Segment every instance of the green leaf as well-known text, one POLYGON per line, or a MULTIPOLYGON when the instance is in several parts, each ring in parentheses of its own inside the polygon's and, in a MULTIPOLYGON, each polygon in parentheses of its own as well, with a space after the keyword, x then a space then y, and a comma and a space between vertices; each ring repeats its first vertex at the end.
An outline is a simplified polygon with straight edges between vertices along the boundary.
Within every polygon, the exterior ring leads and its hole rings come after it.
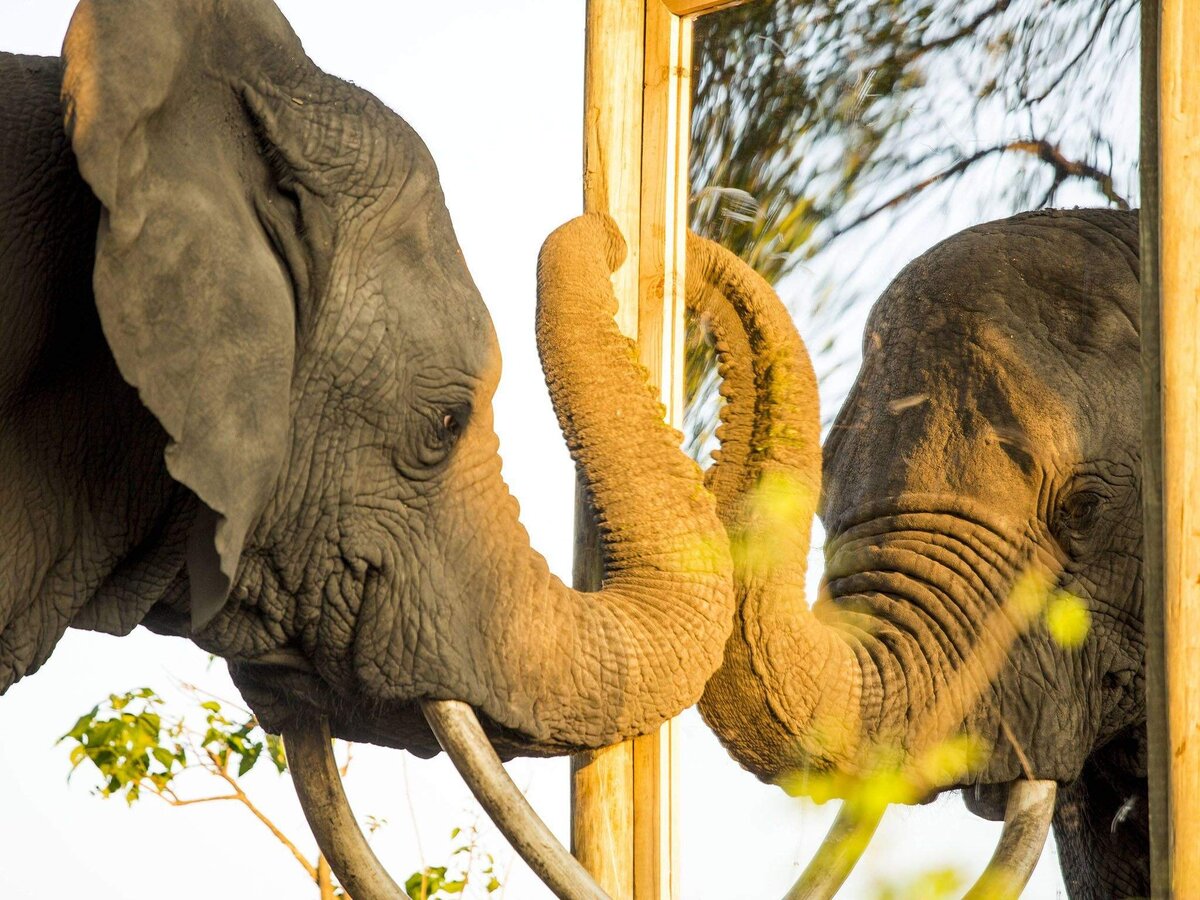
POLYGON ((172 770, 179 761, 177 756, 169 748, 158 746, 152 749, 152 755, 164 768, 168 772, 172 770))
POLYGON ((256 747, 253 751, 245 753, 242 757, 238 769, 238 777, 242 777, 254 767, 259 757, 259 749, 256 747))
POLYGON ((280 775, 287 770, 287 763, 282 740, 278 735, 270 734, 266 734, 265 741, 269 756, 272 762, 280 775))
POLYGON ((412 900, 429 900, 441 889, 445 879, 446 867, 427 867, 420 872, 414 873, 405 883, 405 891, 412 900))
POLYGON ((59 738, 59 742, 71 738, 78 740, 91 728, 94 719, 99 710, 99 706, 94 706, 90 712, 80 717, 70 731, 59 738))

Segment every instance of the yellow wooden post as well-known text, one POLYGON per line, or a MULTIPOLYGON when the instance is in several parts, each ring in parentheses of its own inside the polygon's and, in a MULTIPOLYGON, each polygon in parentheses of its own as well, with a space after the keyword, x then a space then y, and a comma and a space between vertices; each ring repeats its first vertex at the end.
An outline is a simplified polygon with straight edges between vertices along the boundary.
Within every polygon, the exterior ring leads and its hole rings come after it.
MULTIPOLYGON (((588 0, 584 118, 584 206, 588 211, 606 211, 615 218, 630 246, 627 260, 614 277, 622 331, 639 342, 639 354, 660 389, 669 421, 679 427, 683 412, 683 298, 688 188, 687 170, 690 118, 691 16, 734 4, 727 0, 588 0)), ((677 787, 674 760, 678 752, 678 724, 669 721, 658 732, 612 748, 575 757, 572 762, 572 850, 611 897, 660 900, 679 896, 677 787)), ((582 589, 598 588, 599 563, 594 525, 581 492, 577 494, 575 584, 582 589)))
MULTIPOLYGON (((669 134, 687 126, 687 64, 670 65, 671 37, 687 27, 656 0, 589 0, 586 13, 584 209, 609 212, 616 220, 629 245, 629 256, 613 278, 619 303, 618 323, 626 334, 638 340, 640 357, 661 389, 669 420, 679 425, 683 408, 675 371, 682 358, 682 301, 672 286, 683 283, 673 267, 682 264, 677 235, 686 223, 686 140, 682 157, 682 199, 676 199, 678 157, 670 160, 669 134), (682 94, 685 109, 677 108, 682 94)), ((676 745, 676 727, 669 722, 659 732, 606 750, 575 757, 572 767, 572 850, 613 898, 662 898, 675 896, 677 875, 672 754, 676 745)), ((577 503, 576 585, 595 589, 598 566, 594 528, 581 496, 577 503)))
POLYGON ((1200 719, 1200 253, 1200 72, 1200 5, 1193 0, 1162 0, 1160 8, 1158 90, 1159 152, 1158 223, 1158 250, 1161 322, 1164 583, 1163 616, 1168 733, 1169 796, 1167 805, 1168 883, 1155 885, 1155 896, 1200 897, 1200 719))
MULTIPOLYGON (((584 117, 584 210, 609 212, 628 241, 628 256, 613 280, 619 304, 617 322, 625 334, 636 339, 638 330, 640 233, 642 93, 644 54, 645 6, 643 0, 588 0, 585 55, 584 117)), ((629 742, 572 758, 572 852, 613 899, 633 897, 633 745, 629 742)), ((595 524, 582 489, 577 489, 574 585, 586 591, 599 588, 600 562, 595 524)))

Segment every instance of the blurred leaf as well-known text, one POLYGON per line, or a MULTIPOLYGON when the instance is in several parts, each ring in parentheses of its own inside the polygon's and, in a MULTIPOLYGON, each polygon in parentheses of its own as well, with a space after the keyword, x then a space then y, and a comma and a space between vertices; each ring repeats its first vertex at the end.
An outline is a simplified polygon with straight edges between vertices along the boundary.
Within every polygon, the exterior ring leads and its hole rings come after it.
POLYGON ((1046 607, 1045 615, 1048 630, 1052 638, 1063 648, 1076 648, 1084 642, 1091 627, 1091 616, 1086 604, 1082 599, 1070 593, 1061 590, 1056 592, 1046 607))
POLYGON ((948 900, 960 897, 966 882, 961 872, 948 868, 939 868, 922 873, 907 882, 899 884, 877 884, 874 893, 875 900, 948 900))

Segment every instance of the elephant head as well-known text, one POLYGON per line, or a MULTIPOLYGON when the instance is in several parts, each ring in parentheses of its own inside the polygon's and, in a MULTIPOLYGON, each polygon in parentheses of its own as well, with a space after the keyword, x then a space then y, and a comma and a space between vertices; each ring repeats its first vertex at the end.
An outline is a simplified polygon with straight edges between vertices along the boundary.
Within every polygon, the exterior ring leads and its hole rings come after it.
POLYGON ((562 585, 532 548, 502 477, 490 403, 501 371, 496 336, 458 246, 430 155, 411 127, 367 92, 318 70, 270 0, 84 0, 70 25, 62 61, 5 60, 0 102, 44 125, 5 157, 5 238, 0 244, 0 321, 10 325, 0 388, 6 586, 0 605, 0 689, 39 666, 69 624, 124 633, 138 624, 193 640, 228 660, 234 680, 267 729, 311 733, 326 719, 334 735, 431 754, 439 749, 421 705, 454 700, 476 709, 502 753, 544 755, 602 746, 651 729, 696 700, 721 655, 734 609, 727 540, 697 466, 685 457, 626 339, 616 330, 610 276, 625 254, 621 236, 604 216, 575 220, 549 237, 539 262, 539 346, 558 417, 601 525, 605 566, 602 588, 586 593, 562 585), (60 79, 65 126, 53 125, 60 79))
MULTIPOLYGON (((1043 840, 1052 814, 1066 881, 1076 898, 1149 893, 1141 572, 1138 214, 1079 210, 1027 214, 969 229, 941 243, 905 268, 879 299, 867 323, 862 368, 825 444, 823 487, 815 383, 806 353, 782 308, 762 283, 737 283, 728 310, 711 297, 708 305, 724 379, 722 446, 709 478, 732 541, 740 604, 722 665, 707 687, 699 709, 731 754, 758 777, 801 793, 852 795, 863 777, 884 768, 903 775, 894 799, 917 803, 942 790, 959 788, 972 811, 997 819, 1005 810, 1043 840), (821 596, 810 611, 803 596, 810 523, 818 504, 827 532, 821 596)), ((1024 844, 1022 871, 1006 856, 990 872, 1011 892, 1023 885, 1042 846, 1012 833, 1001 844, 1024 844)), ((861 837, 874 827, 861 817, 834 830, 861 837)), ((822 865, 846 872, 843 848, 830 847, 822 865)), ((832 887, 816 870, 798 892, 832 887)))

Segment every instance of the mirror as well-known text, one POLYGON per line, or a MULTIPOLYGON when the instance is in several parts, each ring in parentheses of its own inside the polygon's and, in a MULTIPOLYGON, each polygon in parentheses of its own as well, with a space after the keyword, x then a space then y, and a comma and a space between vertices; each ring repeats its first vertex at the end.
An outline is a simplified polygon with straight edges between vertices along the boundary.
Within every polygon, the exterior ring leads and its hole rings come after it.
MULTIPOLYGON (((1059 3, 1051 14, 1031 4, 752 3, 703 17, 695 25, 691 219, 693 228, 747 259, 779 291, 811 353, 820 383, 823 432, 880 424, 865 411, 834 422, 860 367, 867 312, 907 263, 964 228, 1027 210, 1076 207, 1137 208, 1138 8, 1136 2, 1059 3)), ((693 716, 684 757, 684 895, 700 897, 733 872, 746 896, 777 896, 811 859, 838 807, 789 799, 744 773, 739 780, 716 776, 722 751, 693 716), (713 821, 737 821, 738 849, 728 838, 731 829, 711 828, 713 821), (743 834, 757 848, 747 856, 740 848, 743 834)), ((950 793, 923 807, 892 806, 842 895, 880 896, 880 891, 915 891, 914 896, 957 896, 985 868, 1001 827, 970 814, 950 793)), ((1087 628, 1103 628, 1104 590, 1086 594, 1076 585, 1031 626, 1044 641, 1060 638, 1055 657, 1066 669, 1092 657, 1087 628)), ((690 323, 688 448, 702 460, 714 445, 717 399, 710 338, 697 322, 690 323)), ((901 431, 888 424, 874 457, 868 441, 842 440, 858 466, 902 464, 885 457, 901 431)), ((1136 780, 1119 776, 1134 787, 1114 803, 1107 821, 1127 841, 1139 808, 1136 780)), ((1052 842, 1029 885, 1031 897, 1064 890, 1052 842)), ((1096 746, 1086 762, 1089 779, 1123 768, 1096 746)), ((808 569, 810 598, 816 596, 823 562, 818 528, 808 569)), ((1020 743, 1030 728, 1054 730, 1055 712, 1043 719, 1010 725, 1020 743)), ((1062 696, 1048 691, 1026 708, 1058 707, 1062 696)), ((1060 816, 1089 814, 1060 797, 1060 816)), ((900 395, 882 415, 902 415, 907 399, 900 395)), ((913 342, 931 325, 917 321, 910 326, 913 342)), ((1093 685, 1110 676, 1088 668, 1093 685)))

